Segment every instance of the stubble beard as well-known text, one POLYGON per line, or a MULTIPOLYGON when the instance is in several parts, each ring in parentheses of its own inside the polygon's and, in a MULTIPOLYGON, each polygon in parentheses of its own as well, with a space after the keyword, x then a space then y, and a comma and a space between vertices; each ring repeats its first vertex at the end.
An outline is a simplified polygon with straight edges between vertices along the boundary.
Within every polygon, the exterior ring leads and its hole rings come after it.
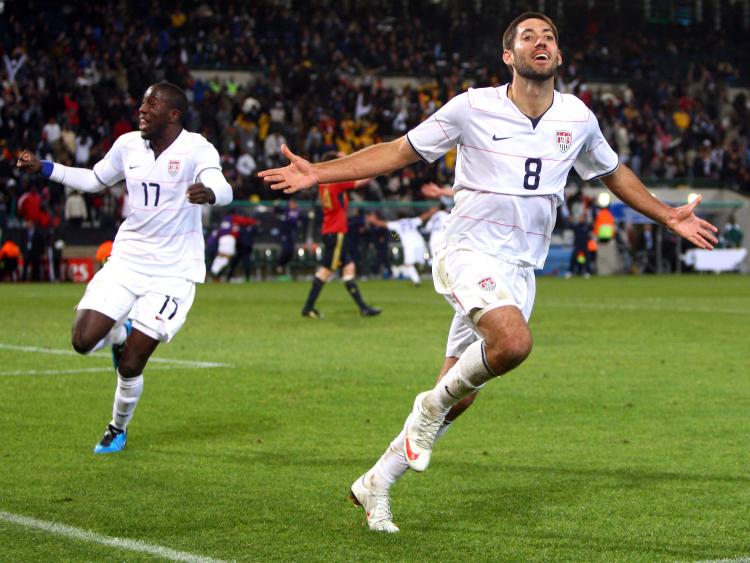
POLYGON ((525 79, 536 82, 544 82, 556 76, 559 65, 555 64, 553 67, 546 71, 540 71, 536 70, 530 65, 523 63, 514 66, 515 73, 525 79))

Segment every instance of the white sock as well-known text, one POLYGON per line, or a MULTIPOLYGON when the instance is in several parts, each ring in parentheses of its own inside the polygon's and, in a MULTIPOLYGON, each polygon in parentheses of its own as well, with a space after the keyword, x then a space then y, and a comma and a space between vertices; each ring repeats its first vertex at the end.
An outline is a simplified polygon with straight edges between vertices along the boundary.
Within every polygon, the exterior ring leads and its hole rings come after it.
MULTIPOLYGON (((376 463, 368 472, 368 476, 372 484, 377 488, 387 491, 408 471, 409 467, 404 454, 403 446, 405 435, 405 427, 401 432, 392 442, 376 463)), ((444 422, 436 434, 435 442, 447 431, 452 422, 444 422)))
POLYGON ((109 345, 116 344, 118 345, 124 343, 127 337, 127 333, 125 327, 121 324, 116 324, 105 337, 100 340, 91 350, 88 354, 90 354, 109 345))
POLYGON ((415 284, 419 284, 421 280, 415 266, 413 265, 404 265, 403 270, 404 274, 415 284))
POLYGON ((484 359, 484 341, 480 340, 471 344, 463 353, 457 362, 436 385, 427 399, 435 405, 437 411, 447 411, 452 406, 481 387, 496 375, 491 372, 484 359))
POLYGON ((113 406, 113 411, 111 424, 119 429, 125 430, 132 417, 140 397, 143 391, 144 381, 143 374, 132 378, 124 378, 120 375, 118 369, 118 384, 116 390, 113 406))

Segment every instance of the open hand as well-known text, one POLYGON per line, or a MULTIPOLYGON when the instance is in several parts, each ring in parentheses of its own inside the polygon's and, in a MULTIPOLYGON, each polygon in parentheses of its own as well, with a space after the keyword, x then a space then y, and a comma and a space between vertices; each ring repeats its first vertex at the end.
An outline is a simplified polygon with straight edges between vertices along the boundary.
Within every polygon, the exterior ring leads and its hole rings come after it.
POLYGON ((295 154, 283 143, 280 149, 284 155, 291 163, 284 167, 265 170, 258 173, 258 176, 268 183, 273 190, 282 190, 288 194, 294 193, 303 189, 313 187, 318 183, 318 179, 310 162, 295 154))
POLYGON ((696 216, 694 210, 701 201, 702 196, 698 196, 694 201, 685 205, 675 208, 673 215, 665 224, 670 230, 686 239, 695 245, 700 248, 711 250, 718 241, 714 234, 719 231, 714 225, 696 216))

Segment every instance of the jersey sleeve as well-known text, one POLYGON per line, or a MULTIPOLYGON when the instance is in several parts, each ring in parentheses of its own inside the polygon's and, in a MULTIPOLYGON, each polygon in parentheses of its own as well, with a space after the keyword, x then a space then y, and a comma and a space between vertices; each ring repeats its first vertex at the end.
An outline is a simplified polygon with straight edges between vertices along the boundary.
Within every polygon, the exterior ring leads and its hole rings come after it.
POLYGON ((122 161, 123 147, 123 140, 124 136, 120 136, 115 142, 103 159, 96 163, 92 169, 98 181, 105 186, 111 186, 125 179, 124 172, 124 166, 122 161))
POLYGON ((613 173, 619 167, 619 159, 617 154, 610 146, 604 137, 599 126, 597 119, 593 112, 589 111, 587 127, 587 138, 583 148, 579 154, 574 167, 583 180, 588 181, 613 173))
POLYGON ((432 163, 450 150, 460 142, 462 132, 470 110, 468 95, 466 92, 453 98, 425 121, 407 133, 407 139, 414 150, 423 160, 432 163))
POLYGON ((207 140, 195 148, 192 155, 195 163, 193 182, 197 182, 201 172, 211 168, 222 170, 221 166, 219 153, 212 144, 211 145, 207 140))

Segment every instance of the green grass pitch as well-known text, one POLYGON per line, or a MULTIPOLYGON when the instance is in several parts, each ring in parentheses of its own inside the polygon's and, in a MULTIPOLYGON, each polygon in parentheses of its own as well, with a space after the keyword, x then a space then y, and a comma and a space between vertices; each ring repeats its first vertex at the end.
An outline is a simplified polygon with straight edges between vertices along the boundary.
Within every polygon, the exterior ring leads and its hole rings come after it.
MULTIPOLYGON (((299 317, 308 283, 261 283, 201 286, 185 327, 172 344, 161 346, 146 373, 145 390, 130 428, 129 444, 122 454, 95 457, 91 451, 109 419, 115 382, 108 354, 83 357, 68 353, 73 308, 83 291, 83 285, 1 285, 0 293, 0 513, 26 517, 214 559, 245 561, 690 561, 750 558, 750 279, 741 275, 540 280, 531 325, 536 342, 530 358, 512 374, 489 384, 471 410, 440 440, 427 473, 408 475, 393 488, 392 508, 402 533, 391 536, 368 532, 362 511, 345 501, 349 484, 375 461, 402 426, 416 393, 430 387, 441 364, 451 309, 428 285, 416 289, 404 282, 362 281, 364 299, 385 310, 380 317, 361 319, 340 281, 327 285, 318 303, 327 318, 318 322, 299 317), (224 363, 216 367, 170 361, 224 363)), ((159 557, 20 525, 0 517, 0 561, 158 561, 159 557)))

